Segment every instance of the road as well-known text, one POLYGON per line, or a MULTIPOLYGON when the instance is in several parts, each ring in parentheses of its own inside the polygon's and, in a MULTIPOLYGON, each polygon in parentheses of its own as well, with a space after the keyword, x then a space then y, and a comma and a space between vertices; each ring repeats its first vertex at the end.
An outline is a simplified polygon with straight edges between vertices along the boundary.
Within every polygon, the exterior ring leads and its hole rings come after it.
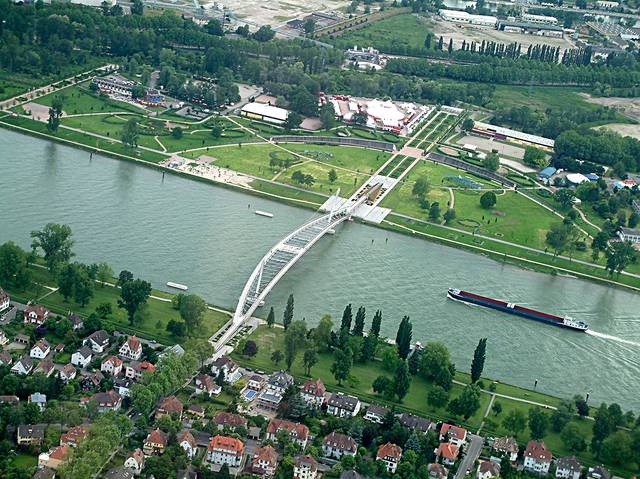
POLYGON ((482 437, 471 434, 468 435, 469 441, 465 449, 464 456, 460 463, 454 479, 463 479, 466 475, 473 467, 475 462, 478 458, 482 449, 484 441, 482 437))

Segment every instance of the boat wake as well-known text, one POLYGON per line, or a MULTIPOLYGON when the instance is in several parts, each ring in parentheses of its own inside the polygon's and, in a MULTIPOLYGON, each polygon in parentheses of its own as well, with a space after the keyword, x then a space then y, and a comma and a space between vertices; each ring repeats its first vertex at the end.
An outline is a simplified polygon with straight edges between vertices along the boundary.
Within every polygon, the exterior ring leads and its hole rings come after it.
POLYGON ((612 340, 617 342, 634 346, 640 346, 640 342, 633 341, 622 338, 615 336, 597 332, 592 330, 587 330, 586 333, 590 335, 604 339, 612 340))

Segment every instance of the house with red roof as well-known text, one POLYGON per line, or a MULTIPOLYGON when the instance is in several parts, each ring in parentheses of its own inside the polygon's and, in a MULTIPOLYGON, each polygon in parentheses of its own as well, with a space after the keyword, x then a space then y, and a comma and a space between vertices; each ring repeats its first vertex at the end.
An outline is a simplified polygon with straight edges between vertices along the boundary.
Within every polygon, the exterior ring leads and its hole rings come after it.
POLYGON ((133 360, 137 361, 141 358, 142 354, 142 344, 139 339, 135 336, 129 336, 119 349, 118 353, 120 357, 126 360, 133 360))
POLYGON ((438 447, 435 452, 437 458, 441 459, 442 463, 449 466, 453 466, 458 458, 460 448, 456 445, 450 442, 442 442, 438 447))
POLYGON ((266 432, 266 439, 268 440, 277 441, 277 436, 280 431, 286 431, 293 442, 301 446, 303 450, 306 446, 309 435, 309 430, 307 426, 302 424, 280 419, 272 419, 269 423, 266 432))
POLYGON ((551 451, 547 449, 543 441, 536 441, 532 440, 527 443, 527 446, 524 452, 524 469, 528 472, 540 475, 547 475, 553 458, 551 451))
POLYGON ((463 428, 445 423, 443 423, 440 430, 439 440, 449 442, 459 447, 463 446, 466 442, 467 430, 463 428))
POLYGON ((251 466, 251 473, 265 477, 271 477, 274 475, 278 462, 278 454, 274 448, 270 445, 267 445, 257 448, 253 456, 251 466))
POLYGON ((398 465, 402 457, 402 448, 395 444, 388 442, 388 443, 381 445, 378 449, 376 456, 376 460, 380 461, 384 464, 387 471, 392 474, 396 471, 398 465))
POLYGON ((242 463, 244 451, 244 445, 242 441, 238 439, 220 435, 215 435, 210 441, 207 451, 207 461, 213 464, 221 465, 225 464, 231 467, 239 467, 242 463))

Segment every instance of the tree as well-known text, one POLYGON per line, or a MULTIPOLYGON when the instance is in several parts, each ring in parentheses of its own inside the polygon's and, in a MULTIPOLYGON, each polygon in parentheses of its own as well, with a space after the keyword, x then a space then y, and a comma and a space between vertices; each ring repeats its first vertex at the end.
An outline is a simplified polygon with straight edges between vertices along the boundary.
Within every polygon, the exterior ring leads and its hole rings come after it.
POLYGON ((294 310, 294 299, 293 294, 290 294, 287 300, 287 303, 283 315, 283 326, 286 331, 293 320, 294 310))
POLYGON ((474 128, 475 124, 475 123, 471 118, 467 118, 463 121, 462 125, 462 129, 467 132, 472 130, 474 128))
POLYGON ((303 357, 303 365, 305 369, 305 374, 310 377, 311 370, 314 365, 318 362, 317 352, 315 348, 312 347, 305 350, 303 357))
POLYGON ((486 346, 487 338, 481 338, 474 352, 474 355, 471 366, 471 379, 472 383, 477 382, 480 378, 482 374, 484 366, 486 355, 486 346))
POLYGON ((395 394, 397 395, 401 403, 408 392, 411 384, 411 378, 406 359, 398 362, 395 372, 393 381, 395 394))
POLYGON ((285 349, 284 353, 285 357, 285 362, 287 366, 287 370, 289 371, 300 349, 304 347, 305 343, 304 338, 306 337, 307 327, 305 320, 297 320, 292 322, 286 332, 284 340, 284 345, 285 349))
POLYGON ((340 387, 343 381, 349 377, 350 372, 353 362, 353 355, 351 350, 347 347, 346 349, 337 349, 334 354, 334 361, 330 369, 330 370, 340 387))
POLYGON ((354 336, 358 336, 362 337, 364 329, 366 311, 364 306, 360 306, 356 313, 355 319, 355 323, 353 329, 351 333, 354 336))
POLYGON ((485 209, 489 209, 493 208, 496 204, 497 202, 497 198, 494 192, 492 191, 486 191, 480 198, 480 203, 481 207, 485 209))
POLYGON ((180 302, 179 312, 181 317, 185 324, 189 334, 193 334, 200 329, 204 313, 207 309, 207 306, 204 300, 195 294, 191 294, 183 297, 180 302))
POLYGON ((443 217, 445 221, 445 224, 449 224, 456 218, 456 214, 455 209, 451 208, 445 212, 443 217))
POLYGON ((561 208, 566 209, 571 207, 574 201, 575 195, 574 191, 567 188, 563 188, 557 190, 554 194, 554 199, 559 204, 561 208))
POLYGON ((274 38, 276 32, 272 30, 270 25, 263 25, 252 35, 255 40, 261 42, 265 42, 269 41, 274 38))
POLYGON ((441 213, 441 210, 438 202, 433 202, 430 207, 429 210, 429 219, 434 222, 439 222, 440 217, 441 213))
POLYGON ((136 118, 130 118, 125 125, 122 131, 121 135, 121 139, 124 144, 132 148, 137 147, 138 143, 139 130, 137 120, 136 118))
POLYGON ((491 152, 486 154, 485 158, 481 161, 484 168, 494 172, 497 171, 500 165, 498 153, 491 152))
POLYGON ((44 255, 44 259, 47 263, 49 271, 54 272, 60 264, 68 262, 74 254, 72 251, 73 244, 71 228, 67 225, 62 225, 53 223, 49 223, 41 230, 31 231, 32 242, 31 246, 34 253, 40 248, 44 255))
POLYGON ((335 115, 335 111, 333 105, 330 103, 325 103, 320 107, 319 111, 319 115, 322 126, 325 130, 329 130, 335 127, 336 122, 335 115))
POLYGON ((586 448, 586 444, 585 440, 582 436, 581 431, 577 424, 573 423, 569 423, 563 429, 560 434, 561 439, 563 443, 570 451, 575 452, 583 452, 586 448))
POLYGON ((536 168, 541 168, 547 165, 546 154, 545 152, 535 147, 531 146, 527 146, 525 149, 524 158, 523 160, 526 165, 536 168))
POLYGON ((287 116, 287 118, 283 124, 284 130, 290 131, 294 129, 299 128, 303 120, 303 118, 299 113, 295 112, 290 112, 287 116))
POLYGON ((606 252, 607 259, 606 268, 610 275, 615 273, 619 274, 631 263, 635 263, 637 260, 637 253, 630 241, 621 241, 619 242, 614 242, 606 252))
POLYGON ((120 297, 118 300, 118 307, 125 309, 127 311, 129 323, 133 325, 135 321, 135 315, 146 302, 151 292, 151 284, 148 282, 140 279, 137 279, 126 282, 121 288, 120 297))
POLYGON ((407 358, 411 348, 412 330, 412 325, 409 316, 404 316, 401 321, 399 325, 396 337, 396 344, 398 348, 398 353, 400 358, 405 359, 407 358))
POLYGON ((329 182, 333 184, 337 179, 338 177, 336 172, 335 169, 332 168, 328 173, 328 178, 329 182))
POLYGON ((305 20, 304 25, 304 30, 305 34, 311 36, 315 32, 316 24, 315 20, 311 17, 309 17, 305 20))
POLYGON ((480 408, 480 396, 481 392, 479 386, 475 384, 471 385, 467 385, 458 397, 449 402, 448 410, 455 415, 462 415, 466 421, 468 419, 480 408))
POLYGON ((49 109, 49 115, 48 122, 47 126, 49 131, 54 132, 58 130, 60 123, 60 119, 63 113, 62 106, 63 108, 63 100, 61 96, 55 96, 52 101, 51 107, 49 109))
POLYGON ((272 328, 275 323, 275 316, 274 309, 275 308, 271 307, 269 313, 267 317, 267 324, 269 328, 272 328))
POLYGON ((348 304, 345 308, 343 312, 340 329, 349 331, 351 329, 352 317, 352 305, 348 304))
POLYGON ((449 352, 444 344, 440 342, 428 342, 425 346, 421 354, 422 356, 420 368, 420 373, 426 380, 439 385, 446 390, 450 390, 452 383, 455 371, 455 367, 451 361, 449 352))
POLYGON ((413 195, 421 198, 426 196, 430 190, 430 186, 428 181, 426 178, 420 177, 414 183, 412 190, 413 195))
POLYGON ((244 345, 242 352, 243 355, 246 356, 252 357, 256 355, 258 351, 258 347, 255 341, 249 340, 244 345))
POLYGON ((277 350, 273 352, 271 356, 271 361, 277 366, 282 361, 284 357, 281 351, 279 350, 277 350))
POLYGON ((434 385, 429 391, 427 395, 427 400, 428 404, 436 408, 442 408, 446 406, 448 402, 449 395, 447 391, 439 385, 434 385))
POLYGON ((538 440, 543 438, 545 434, 548 427, 549 419, 548 415, 543 412, 540 408, 536 407, 529 408, 528 419, 528 425, 531 432, 531 438, 538 440))
POLYGON ((516 409, 509 412, 504 418, 502 422, 503 427, 512 435, 517 437, 518 433, 524 430, 526 426, 526 418, 523 412, 518 409, 516 409))

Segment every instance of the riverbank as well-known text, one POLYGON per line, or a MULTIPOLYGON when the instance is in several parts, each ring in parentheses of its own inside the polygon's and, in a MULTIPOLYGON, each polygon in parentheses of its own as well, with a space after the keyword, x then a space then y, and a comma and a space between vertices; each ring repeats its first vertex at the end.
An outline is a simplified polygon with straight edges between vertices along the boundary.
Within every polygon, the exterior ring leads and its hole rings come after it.
MULTIPOLYGON (((480 238, 473 233, 416 219, 392 214, 381 224, 371 224, 375 226, 433 241, 485 255, 499 261, 504 261, 544 273, 574 275, 590 281, 597 281, 611 286, 622 287, 635 291, 640 291, 640 276, 624 272, 614 277, 609 274, 602 265, 595 265, 561 256, 555 256, 544 251, 486 237, 480 238)), ((160 171, 219 186, 256 196, 273 199, 283 203, 309 209, 317 209, 329 196, 318 192, 306 191, 283 184, 254 177, 249 187, 238 184, 219 181, 160 165, 156 156, 150 157, 151 152, 136 150, 141 156, 136 157, 121 151, 113 151, 126 148, 119 144, 102 142, 109 145, 108 149, 99 145, 83 143, 84 136, 95 142, 93 137, 63 130, 54 135, 48 132, 45 124, 20 117, 6 117, 0 117, 0 126, 20 132, 63 143, 90 151, 108 155, 121 160, 125 160, 160 171)))

